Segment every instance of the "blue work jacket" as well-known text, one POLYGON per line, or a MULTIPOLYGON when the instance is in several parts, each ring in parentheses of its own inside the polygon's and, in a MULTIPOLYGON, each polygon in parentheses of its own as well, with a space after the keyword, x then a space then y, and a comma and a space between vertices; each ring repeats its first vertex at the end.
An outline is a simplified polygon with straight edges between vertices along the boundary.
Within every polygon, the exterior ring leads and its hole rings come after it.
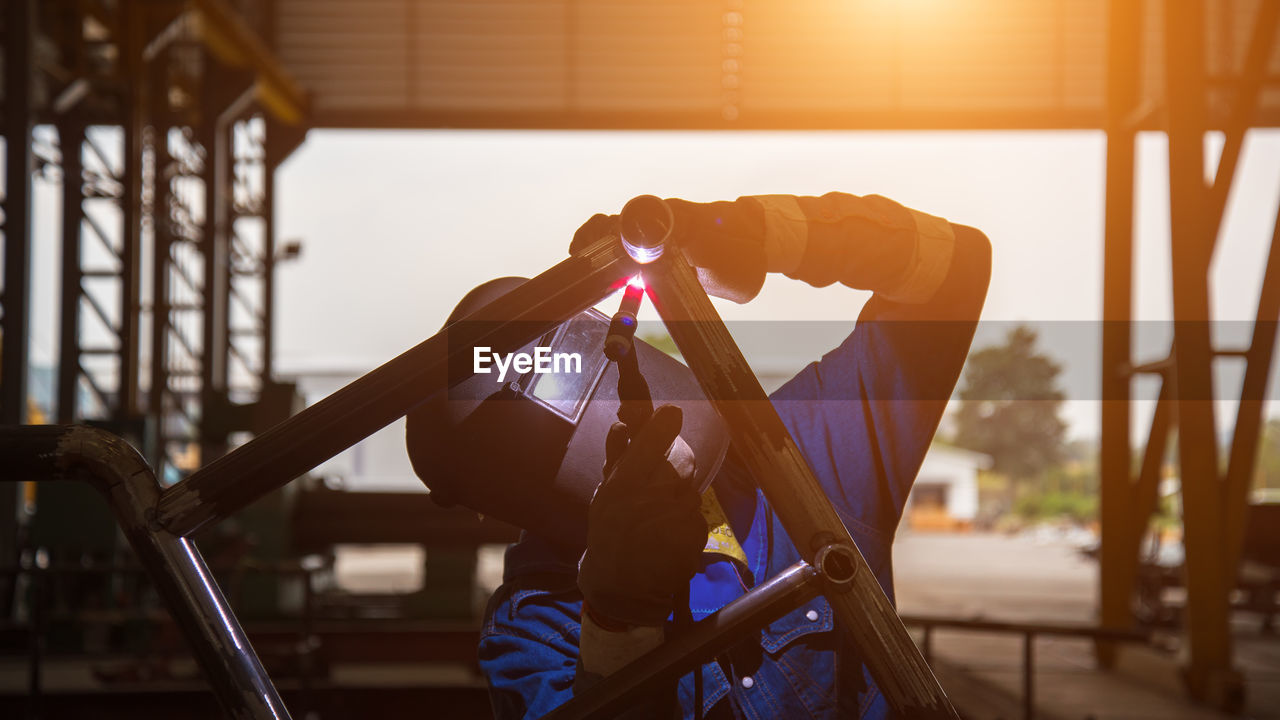
MULTIPOLYGON (((972 229, 956 225, 956 246, 948 276, 933 299, 921 305, 902 305, 874 295, 864 308, 851 334, 835 349, 808 366, 771 395, 772 402, 888 597, 893 600, 891 545, 908 493, 963 365, 986 290, 990 259, 987 239, 972 229)), ((481 635, 478 660, 490 686, 495 715, 500 718, 539 717, 572 697, 577 660, 582 598, 576 587, 577 559, 528 534, 507 550, 504 583, 488 604, 481 635)), ((702 666, 702 715, 724 702, 737 718, 836 717, 888 717, 889 708, 855 649, 835 630, 832 608, 819 596, 768 625, 753 642, 742 642, 723 657, 702 666)), ((701 619, 801 559, 766 499, 731 455, 712 484, 749 562, 745 567, 720 555, 704 554, 703 568, 691 582, 690 599, 693 619, 701 619)), ((694 717, 695 684, 692 672, 680 680, 678 691, 684 717, 694 717)))

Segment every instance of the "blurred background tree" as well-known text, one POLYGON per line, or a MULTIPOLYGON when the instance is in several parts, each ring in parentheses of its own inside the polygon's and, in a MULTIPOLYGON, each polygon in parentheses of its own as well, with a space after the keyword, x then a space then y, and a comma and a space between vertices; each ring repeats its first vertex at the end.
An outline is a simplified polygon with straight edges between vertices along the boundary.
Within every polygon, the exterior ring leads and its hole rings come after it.
POLYGON ((1034 330, 1023 324, 1010 329, 1003 344, 989 346, 971 353, 967 362, 959 395, 960 403, 954 419, 956 445, 990 455, 993 460, 992 470, 1009 479, 1007 511, 1014 508, 1019 486, 1060 466, 1066 458, 1066 424, 1058 415, 1064 397, 1057 383, 1062 368, 1036 347, 1038 336, 1034 330))
POLYGON ((1255 487, 1280 490, 1280 419, 1273 418, 1267 421, 1263 431, 1258 453, 1255 481, 1255 487))
POLYGON ((638 338, 660 350, 672 357, 683 361, 683 357, 671 336, 664 329, 638 334, 638 338))

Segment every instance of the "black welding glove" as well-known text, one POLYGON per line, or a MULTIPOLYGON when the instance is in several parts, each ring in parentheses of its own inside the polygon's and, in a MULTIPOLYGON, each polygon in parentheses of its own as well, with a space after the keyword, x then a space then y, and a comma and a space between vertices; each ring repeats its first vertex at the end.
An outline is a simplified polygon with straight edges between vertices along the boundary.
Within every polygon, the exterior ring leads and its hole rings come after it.
POLYGON ((589 615, 603 626, 661 626, 672 612, 675 597, 681 593, 700 566, 700 556, 706 541, 706 524, 700 512, 700 498, 693 483, 694 455, 678 436, 683 417, 679 407, 667 405, 660 407, 630 440, 628 426, 618 422, 607 433, 605 479, 595 493, 588 514, 588 544, 579 566, 578 583, 589 615))
POLYGON ((666 199, 674 217, 675 237, 689 262, 696 268, 699 280, 707 293, 739 303, 745 303, 754 298, 762 288, 766 273, 764 242, 765 222, 762 206, 749 196, 731 202, 725 201, 698 203, 675 198, 666 199))
MULTIPOLYGON (((744 197, 732 202, 726 201, 699 203, 673 198, 666 199, 674 217, 674 239, 696 270, 700 283, 709 294, 743 304, 756 296, 763 284, 766 271, 764 247, 764 218, 762 206, 752 198, 744 197)), ((597 214, 581 226, 575 234, 569 250, 571 254, 607 235, 618 236, 618 216, 597 214)))
MULTIPOLYGON (((944 219, 923 213, 877 195, 858 196, 834 192, 818 197, 783 195, 746 196, 732 202, 696 203, 678 199, 667 199, 675 219, 675 236, 689 261, 697 267, 699 279, 708 293, 738 302, 747 302, 759 292, 766 272, 777 272, 819 287, 839 282, 850 287, 872 291, 889 300, 915 305, 930 300, 949 270, 955 239, 953 226, 944 219)), ((597 215, 580 229, 570 250, 608 234, 617 235, 616 216, 597 215)))

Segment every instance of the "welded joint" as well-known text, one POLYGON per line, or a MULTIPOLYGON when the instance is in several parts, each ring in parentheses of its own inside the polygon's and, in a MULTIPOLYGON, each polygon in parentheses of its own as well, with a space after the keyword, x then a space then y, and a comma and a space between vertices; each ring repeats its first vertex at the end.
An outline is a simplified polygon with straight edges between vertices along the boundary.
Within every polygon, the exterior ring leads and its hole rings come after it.
POLYGON ((826 585, 837 592, 846 592, 852 589, 859 565, 859 554, 853 547, 842 543, 828 543, 817 550, 814 557, 813 566, 826 585))
POLYGON ((641 195, 633 198, 626 203, 620 212, 618 220, 621 244, 631 258, 641 264, 651 263, 662 256, 665 246, 671 242, 674 228, 674 215, 669 205, 662 199, 652 195, 641 195))
POLYGON ((159 529, 155 522, 155 510, 160 494, 160 489, 153 471, 136 449, 120 437, 100 429, 83 426, 69 426, 58 438, 53 459, 54 480, 83 480, 102 494, 127 532, 140 531, 148 532, 159 529))
POLYGON ((1141 374, 1158 374, 1162 375, 1167 373, 1175 367, 1175 361, 1172 355, 1160 359, 1142 363, 1123 363, 1118 366, 1118 376, 1125 377, 1141 374))

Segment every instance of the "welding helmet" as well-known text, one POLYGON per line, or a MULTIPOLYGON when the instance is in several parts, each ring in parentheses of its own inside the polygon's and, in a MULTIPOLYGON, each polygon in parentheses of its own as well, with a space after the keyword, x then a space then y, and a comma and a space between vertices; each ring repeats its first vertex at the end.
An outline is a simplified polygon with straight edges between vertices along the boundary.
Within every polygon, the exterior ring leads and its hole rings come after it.
MULTIPOLYGON (((407 415, 406 442, 412 466, 437 503, 447 506, 457 504, 528 530, 571 551, 585 548, 587 508, 603 474, 606 433, 618 417, 618 363, 609 362, 602 351, 610 320, 594 308, 579 313, 507 357, 505 377, 499 367, 504 359, 467 349, 466 356, 485 370, 433 396, 407 415)), ((727 431, 687 366, 637 338, 633 349, 656 406, 673 403, 683 409, 682 437, 695 454, 697 491, 706 490, 724 460, 729 443, 727 431)), ((487 282, 468 293, 448 317, 446 328, 522 284, 526 279, 508 277, 487 282)))

